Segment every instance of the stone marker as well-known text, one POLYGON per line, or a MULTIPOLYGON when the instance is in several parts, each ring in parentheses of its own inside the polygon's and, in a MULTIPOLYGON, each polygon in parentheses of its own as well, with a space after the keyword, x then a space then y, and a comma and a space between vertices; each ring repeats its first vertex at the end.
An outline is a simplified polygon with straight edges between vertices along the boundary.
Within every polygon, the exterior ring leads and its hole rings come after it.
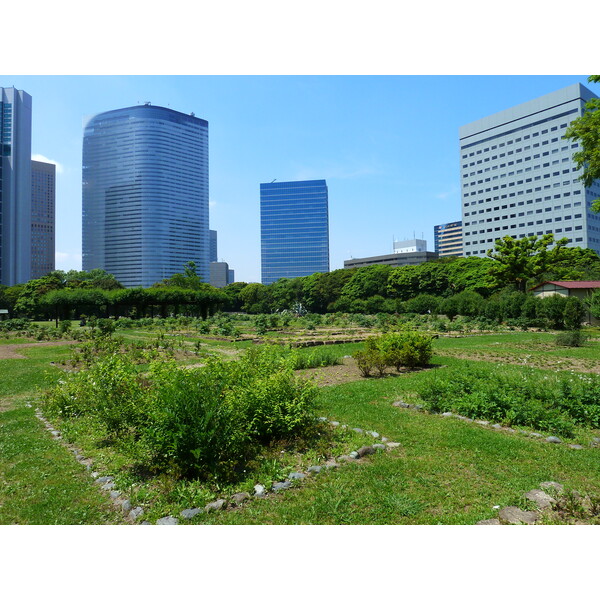
POLYGON ((219 499, 209 504, 208 504, 204 507, 204 511, 208 513, 211 512, 220 510, 224 509, 226 505, 226 501, 223 499, 219 499))
POLYGON ((258 484, 254 486, 254 496, 257 497, 264 497, 265 495, 265 490, 264 486, 258 484))
POLYGON ((371 446, 362 446, 357 452, 358 456, 361 457, 372 454, 373 454, 377 451, 371 446))
POLYGON ((539 509, 544 509, 550 507, 556 502, 554 498, 550 496, 545 492, 538 489, 534 489, 524 494, 525 498, 535 503, 539 509))
POLYGON ((201 508, 192 508, 190 509, 186 509, 181 512, 179 515, 185 519, 191 519, 201 512, 201 508))
POLYGON ((509 506, 500 510, 498 517, 501 523, 512 524, 533 524, 539 519, 539 515, 535 512, 531 511, 524 511, 515 506, 509 506))
POLYGON ((540 484, 540 488, 545 489, 550 489, 554 490, 558 492, 563 492, 565 487, 561 484, 553 481, 546 481, 541 483, 540 484))
POLYGON ((549 436, 544 440, 550 443, 560 443, 562 442, 561 439, 555 436, 549 436))

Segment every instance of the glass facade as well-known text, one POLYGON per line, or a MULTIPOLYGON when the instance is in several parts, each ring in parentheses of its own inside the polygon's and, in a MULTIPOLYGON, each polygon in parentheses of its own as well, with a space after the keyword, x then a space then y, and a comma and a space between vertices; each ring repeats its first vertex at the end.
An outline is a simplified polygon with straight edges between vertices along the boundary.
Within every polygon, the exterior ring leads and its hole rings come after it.
POLYGON ((31 253, 31 135, 32 99, 30 95, 14 88, 0 88, 0 284, 11 286, 20 283, 25 283, 30 279, 31 253))
POLYGON ((38 161, 31 161, 31 179, 32 183, 31 194, 31 278, 36 279, 42 277, 55 269, 55 165, 38 161))
POLYGON ((440 257, 447 256, 462 256, 463 249, 462 246, 462 221, 453 222, 434 226, 434 237, 435 251, 440 257))
POLYGON ((111 273, 126 287, 142 286, 147 287, 182 270, 188 261, 195 261, 199 276, 209 281, 208 136, 208 121, 163 107, 141 105, 107 112, 94 117, 85 125, 83 145, 83 270, 101 268, 111 273))
POLYGON ((316 272, 329 272, 328 188, 325 180, 311 180, 307 181, 278 182, 260 184, 261 214, 261 279, 263 284, 269 284, 281 278, 292 278, 310 275, 316 272))

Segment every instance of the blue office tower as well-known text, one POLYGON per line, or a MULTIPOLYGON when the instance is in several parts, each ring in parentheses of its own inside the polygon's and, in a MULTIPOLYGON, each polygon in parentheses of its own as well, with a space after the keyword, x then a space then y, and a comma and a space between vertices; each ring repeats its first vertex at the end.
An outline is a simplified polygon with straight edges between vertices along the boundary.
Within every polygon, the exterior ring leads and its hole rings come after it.
POLYGON ((83 270, 101 268, 111 273, 126 287, 142 286, 146 287, 183 270, 186 262, 193 261, 204 281, 209 281, 208 124, 204 119, 148 104, 110 111, 95 116, 85 125, 83 147, 83 270))
POLYGON ((281 182, 264 183, 260 185, 261 201, 261 279, 263 284, 269 284, 281 278, 292 278, 310 275, 316 272, 329 272, 328 190, 325 179, 305 181, 281 182))

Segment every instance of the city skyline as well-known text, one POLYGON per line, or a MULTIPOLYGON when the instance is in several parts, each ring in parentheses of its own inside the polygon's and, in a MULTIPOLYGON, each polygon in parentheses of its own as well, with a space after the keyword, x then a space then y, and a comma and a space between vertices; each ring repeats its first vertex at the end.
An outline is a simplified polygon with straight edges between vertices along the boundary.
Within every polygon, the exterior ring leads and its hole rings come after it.
POLYGON ((33 97, 33 158, 57 163, 56 204, 56 269, 81 268, 81 150, 84 120, 91 115, 146 101, 187 113, 194 112, 211 123, 210 174, 210 228, 219 232, 219 252, 235 270, 237 281, 260 281, 260 223, 257 187, 261 181, 282 180, 327 179, 330 194, 330 270, 341 268, 347 258, 385 254, 394 239, 425 238, 433 248, 433 225, 461 219, 458 127, 577 82, 597 93, 597 86, 587 83, 587 76, 366 76, 0 76, 0 85, 24 90, 33 97))

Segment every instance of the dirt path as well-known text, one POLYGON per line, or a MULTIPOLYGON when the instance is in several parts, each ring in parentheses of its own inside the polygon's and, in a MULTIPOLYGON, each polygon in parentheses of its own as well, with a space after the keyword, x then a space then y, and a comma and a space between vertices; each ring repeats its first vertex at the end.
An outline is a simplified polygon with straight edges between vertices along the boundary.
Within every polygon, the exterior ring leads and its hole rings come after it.
POLYGON ((0 359, 26 359, 27 357, 18 353, 17 350, 25 348, 44 346, 59 346, 76 344, 80 342, 73 340, 64 340, 60 341, 55 341, 39 342, 16 344, 0 345, 0 359))

